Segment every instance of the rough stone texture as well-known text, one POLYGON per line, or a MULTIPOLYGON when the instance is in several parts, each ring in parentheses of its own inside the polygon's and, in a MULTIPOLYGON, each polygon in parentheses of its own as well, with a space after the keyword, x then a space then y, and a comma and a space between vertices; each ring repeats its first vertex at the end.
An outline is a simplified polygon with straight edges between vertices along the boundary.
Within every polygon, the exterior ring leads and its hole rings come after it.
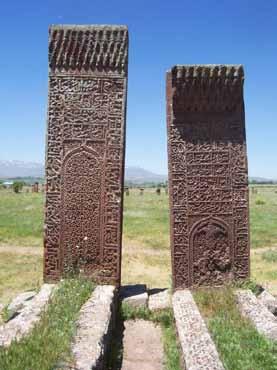
POLYGON ((142 320, 130 321, 124 321, 125 330, 124 328, 123 347, 123 360, 121 370, 163 370, 164 366, 163 345, 161 340, 162 336, 161 330, 159 326, 155 326, 152 322, 142 320))
POLYGON ((258 332, 264 335, 270 339, 277 340, 277 319, 256 297, 250 290, 238 290, 236 294, 238 304, 241 314, 251 320, 251 321, 256 328, 258 332))
POLYGON ((175 66, 167 74, 167 116, 168 138, 169 181, 173 282, 174 290, 193 286, 222 284, 225 280, 243 279, 249 276, 248 188, 243 88, 244 74, 242 66, 207 65, 175 66))
POLYGON ((192 295, 189 290, 179 290, 174 293, 172 299, 173 307, 177 330, 182 350, 184 364, 186 370, 202 370, 206 369, 221 370, 225 370, 220 360, 215 346, 208 332, 207 328, 195 302, 192 295))
POLYGON ((29 304, 36 294, 36 291, 26 291, 28 292, 24 292, 16 296, 8 306, 7 309, 7 313, 10 318, 21 312, 23 308, 27 306, 29 304))
POLYGON ((77 324, 77 331, 72 348, 75 364, 74 370, 105 370, 106 353, 110 343, 113 320, 113 316, 115 311, 115 287, 106 285, 107 286, 97 286, 92 294, 91 298, 84 304, 80 311, 80 315, 77 324))
POLYGON ((30 333, 36 323, 39 321, 41 314, 45 308, 50 298, 55 285, 51 284, 44 284, 41 288, 40 292, 35 296, 29 304, 24 307, 18 316, 4 324, 0 326, 0 347, 6 347, 10 345, 13 340, 19 341, 23 337, 30 333))
POLYGON ((142 284, 139 284, 135 285, 129 285, 121 287, 120 292, 120 297, 122 301, 123 302, 128 303, 130 306, 135 307, 147 307, 148 303, 148 296, 147 292, 146 285, 142 284))
POLYGON ((257 298, 259 302, 260 302, 267 307, 270 312, 272 312, 272 314, 277 315, 277 299, 271 294, 268 291, 264 290, 257 298))
POLYGON ((46 200, 44 277, 45 281, 56 281, 64 274, 71 270, 81 271, 95 280, 120 285, 121 244, 122 234, 122 212, 125 142, 125 122, 128 52, 128 32, 125 26, 52 26, 50 30, 49 51, 49 94, 46 169, 46 200))
POLYGON ((161 291, 155 292, 154 290, 150 291, 149 292, 149 299, 148 306, 151 311, 159 310, 164 309, 171 307, 172 303, 171 302, 171 298, 170 293, 168 289, 166 289, 161 291))

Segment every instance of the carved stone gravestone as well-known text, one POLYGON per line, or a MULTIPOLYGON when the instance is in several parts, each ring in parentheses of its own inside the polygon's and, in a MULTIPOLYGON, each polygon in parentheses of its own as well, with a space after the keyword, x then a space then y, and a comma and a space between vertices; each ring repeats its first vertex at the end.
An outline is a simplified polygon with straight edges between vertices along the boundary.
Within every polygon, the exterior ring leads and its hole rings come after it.
POLYGON ((173 284, 175 289, 203 285, 218 285, 230 280, 247 278, 249 274, 248 190, 243 88, 244 74, 242 66, 207 65, 196 66, 175 66, 167 74, 167 115, 169 166, 169 179, 173 284))
POLYGON ((98 281, 120 285, 123 182, 125 146, 125 121, 128 54, 128 29, 124 26, 54 26, 50 28, 49 53, 49 97, 46 172, 46 207, 44 275, 45 281, 53 281, 68 273, 80 271, 98 281))

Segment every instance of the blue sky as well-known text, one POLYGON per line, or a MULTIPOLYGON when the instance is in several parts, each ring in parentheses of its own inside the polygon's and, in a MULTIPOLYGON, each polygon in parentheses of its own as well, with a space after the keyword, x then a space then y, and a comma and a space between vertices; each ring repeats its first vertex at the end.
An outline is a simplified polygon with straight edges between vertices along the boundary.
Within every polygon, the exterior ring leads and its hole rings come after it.
POLYGON ((126 164, 140 166, 158 173, 166 173, 167 169, 165 107, 165 71, 175 64, 212 64, 216 63, 237 64, 244 64, 246 77, 245 90, 246 117, 249 171, 250 175, 277 178, 276 162, 277 134, 277 22, 277 0, 243 0, 197 0, 184 1, 142 0, 117 1, 71 0, 10 0, 1 2, 0 15, 1 54, 0 63, 0 95, 1 107, 0 122, 1 132, 0 159, 14 159, 40 162, 44 161, 47 96, 47 81, 48 25, 53 24, 127 24, 129 28, 130 45, 129 52, 129 75, 127 121, 127 141, 126 164))

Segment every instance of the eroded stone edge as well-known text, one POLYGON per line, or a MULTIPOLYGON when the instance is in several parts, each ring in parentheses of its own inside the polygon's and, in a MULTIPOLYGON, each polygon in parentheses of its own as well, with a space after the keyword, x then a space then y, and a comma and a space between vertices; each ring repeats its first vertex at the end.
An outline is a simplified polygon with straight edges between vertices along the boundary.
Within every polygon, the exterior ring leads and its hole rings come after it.
POLYGON ((14 318, 6 323, 0 326, 0 347, 8 347, 12 341, 19 341, 25 336, 29 334, 39 320, 42 313, 48 303, 55 286, 54 284, 43 284, 39 292, 32 300, 28 305, 23 308, 19 315, 14 318))
POLYGON ((182 351, 182 354, 185 370, 201 370, 203 369, 224 370, 223 364, 220 359, 216 348, 191 293, 189 290, 180 290, 173 293, 172 301, 177 330, 182 351))
POLYGON ((268 309, 264 304, 260 302, 253 293, 249 290, 237 290, 235 293, 237 302, 241 315, 249 319, 255 327, 258 332, 263 335, 267 337, 268 339, 277 340, 277 319, 268 309))
POLYGON ((106 354, 110 344, 116 305, 116 288, 110 285, 96 286, 88 301, 82 306, 77 323, 77 331, 72 344, 72 351, 76 370, 102 370, 105 368, 106 354))

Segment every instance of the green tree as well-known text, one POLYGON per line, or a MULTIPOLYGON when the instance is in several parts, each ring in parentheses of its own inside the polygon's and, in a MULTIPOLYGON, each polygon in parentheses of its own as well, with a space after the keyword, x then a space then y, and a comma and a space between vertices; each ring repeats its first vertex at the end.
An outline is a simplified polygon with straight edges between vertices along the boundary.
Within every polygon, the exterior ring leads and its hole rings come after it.
POLYGON ((15 193, 19 193, 22 189, 24 185, 24 182, 20 181, 15 181, 12 186, 15 193))

